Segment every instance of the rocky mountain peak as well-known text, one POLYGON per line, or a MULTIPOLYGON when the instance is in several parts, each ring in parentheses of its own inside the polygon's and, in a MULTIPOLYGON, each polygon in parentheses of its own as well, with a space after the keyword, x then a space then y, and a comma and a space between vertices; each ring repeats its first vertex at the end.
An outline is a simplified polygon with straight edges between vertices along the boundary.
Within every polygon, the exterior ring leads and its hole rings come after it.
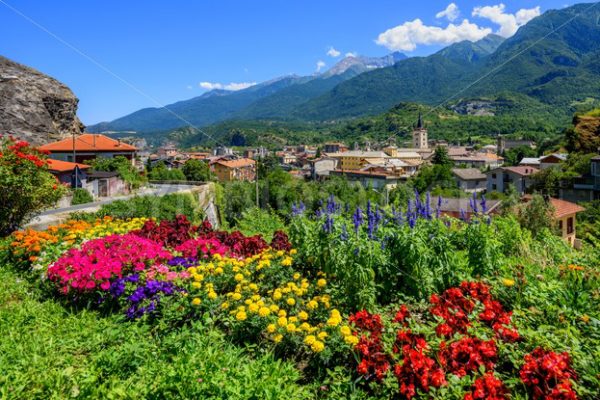
POLYGON ((79 100, 67 86, 56 80, 38 71, 0 56, 0 134, 9 134, 37 145, 64 138, 70 135, 82 133, 84 126, 76 115, 79 100))

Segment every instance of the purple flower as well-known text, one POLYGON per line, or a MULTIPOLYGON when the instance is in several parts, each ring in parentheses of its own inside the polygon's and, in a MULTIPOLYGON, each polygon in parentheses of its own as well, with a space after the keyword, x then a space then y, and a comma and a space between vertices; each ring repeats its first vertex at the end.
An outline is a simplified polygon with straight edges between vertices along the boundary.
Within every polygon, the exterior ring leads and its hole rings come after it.
POLYGON ((363 221, 362 210, 359 208, 361 207, 357 207, 354 214, 353 215, 353 221, 355 232, 358 233, 360 227, 363 221))
POLYGON ((485 195, 482 195, 480 205, 483 213, 486 213, 487 209, 487 205, 485 195))

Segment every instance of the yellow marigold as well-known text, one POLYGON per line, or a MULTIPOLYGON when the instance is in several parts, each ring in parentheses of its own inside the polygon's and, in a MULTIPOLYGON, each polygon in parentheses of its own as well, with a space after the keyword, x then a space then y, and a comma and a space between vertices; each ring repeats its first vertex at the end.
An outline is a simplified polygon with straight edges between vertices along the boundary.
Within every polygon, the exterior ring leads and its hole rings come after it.
POLYGON ((202 274, 194 274, 193 276, 194 280, 199 282, 203 281, 204 277, 202 274))
POLYGON ((297 272, 293 274, 293 279, 297 280, 300 279, 301 276, 299 272, 298 274, 297 272))
POLYGON ((188 270, 188 272, 192 275, 197 273, 197 268, 195 267, 189 267, 188 270))
POLYGON ((234 277, 235 280, 239 282, 240 282, 244 279, 244 275, 240 273, 237 273, 234 277))
POLYGON ((351 334, 352 332, 350 327, 346 325, 340 327, 340 333, 344 336, 352 335, 351 334))
POLYGON ((200 289, 202 285, 201 282, 196 282, 196 281, 192 283, 193 288, 198 289, 200 289))
POLYGON ((359 341, 358 337, 352 335, 348 335, 344 337, 344 339, 345 343, 355 346, 359 341))
POLYGON ((288 325, 287 320, 288 319, 284 316, 278 318, 277 323, 280 327, 286 327, 288 325))
POLYGON ((502 281, 503 285, 510 287, 515 285, 515 281, 513 279, 503 278, 502 281))
POLYGON ((279 310, 278 315, 280 317, 285 317, 287 316, 287 312, 286 311, 282 309, 283 310, 279 310))
POLYGON ((279 258, 280 257, 284 255, 284 251, 282 250, 280 250, 276 252, 276 254, 279 258))
POLYGON ((295 305, 296 301, 294 298, 290 297, 288 299, 287 297, 286 303, 291 306, 295 305))
POLYGON ((313 310, 317 308, 318 308, 318 302, 313 300, 312 300, 307 303, 307 308, 311 309, 309 310, 313 310))
POLYGON ((276 330, 276 325, 274 324, 269 324, 266 329, 267 332, 270 333, 274 333, 276 330))
POLYGON ((223 268, 219 267, 217 267, 214 272, 215 272, 216 275, 219 275, 223 274, 224 271, 223 268))
POLYGON ((239 321, 243 321, 247 319, 247 315, 246 312, 242 311, 238 311, 236 314, 235 318, 239 321))
POLYGON ((322 352, 324 350, 325 346, 323 342, 316 340, 313 344, 312 342, 311 348, 313 352, 318 353, 322 352))
POLYGON ((281 291, 276 290, 273 294, 273 296, 272 296, 275 301, 276 299, 276 301, 281 299, 282 298, 282 294, 281 291))
POLYGON ((248 305, 248 310, 253 313, 257 313, 259 311, 259 307, 258 304, 254 303, 252 303, 248 305))
POLYGON ((290 316, 288 319, 289 321, 294 323, 298 321, 298 318, 295 316, 290 316))
POLYGON ((292 323, 291 323, 286 326, 286 330, 291 333, 295 332, 296 330, 296 325, 292 323))
POLYGON ((192 303, 192 305, 197 306, 201 304, 201 299, 199 298, 193 298, 192 303))
POLYGON ((271 312, 269 308, 267 307, 261 307, 259 310, 259 316, 264 317, 268 316, 270 313, 271 312))
POLYGON ((279 307, 275 304, 271 304, 269 307, 269 309, 273 312, 277 312, 279 311, 279 307))
POLYGON ((307 335, 304 340, 304 342, 305 344, 310 346, 311 345, 316 341, 316 337, 313 335, 307 335))
POLYGON ((320 331, 322 332, 319 332, 317 336, 320 340, 324 340, 327 336, 328 338, 328 333, 324 331, 320 331))
POLYGON ((273 339, 274 342, 277 343, 281 342, 283 338, 283 335, 282 334, 278 334, 274 336, 273 339))
POLYGON ((281 265, 284 266, 288 267, 292 265, 293 261, 294 260, 290 257, 286 257, 281 261, 281 265))
POLYGON ((233 294, 232 298, 237 301, 241 299, 242 297, 242 295, 241 294, 236 292, 236 293, 233 294))
POLYGON ((341 323, 341 319, 332 317, 327 320, 327 323, 328 325, 333 327, 337 326, 341 323))
POLYGON ((309 323, 305 322, 303 323, 299 326, 300 331, 301 330, 306 331, 310 330, 311 327, 309 323))
POLYGON ((291 249, 289 253, 292 255, 295 255, 297 252, 297 250, 295 249, 291 249))
POLYGON ((317 281, 317 286, 321 288, 325 286, 326 286, 327 282, 325 279, 322 278, 317 281))
POLYGON ((298 318, 301 320, 306 321, 309 317, 308 313, 304 311, 300 311, 298 314, 298 318))
POLYGON ((256 295, 251 296, 252 301, 258 302, 261 298, 260 295, 254 294, 256 295))
POLYGON ((221 304, 221 308, 224 309, 228 309, 229 307, 229 303, 227 302, 225 302, 221 304))
POLYGON ((209 299, 213 300, 217 298, 218 296, 216 292, 212 291, 210 291, 207 296, 208 296, 209 299))

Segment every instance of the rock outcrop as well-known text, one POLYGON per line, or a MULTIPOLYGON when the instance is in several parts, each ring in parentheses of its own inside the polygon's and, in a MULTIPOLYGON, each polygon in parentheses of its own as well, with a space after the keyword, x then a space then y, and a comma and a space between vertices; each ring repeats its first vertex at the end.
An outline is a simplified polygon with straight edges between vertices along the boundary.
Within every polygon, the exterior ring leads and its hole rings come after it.
POLYGON ((84 127, 76 115, 78 103, 78 99, 68 87, 55 79, 33 69, 0 56, 0 134, 10 134, 20 139, 26 140, 33 144, 38 145, 63 138, 73 134, 81 134, 84 127))

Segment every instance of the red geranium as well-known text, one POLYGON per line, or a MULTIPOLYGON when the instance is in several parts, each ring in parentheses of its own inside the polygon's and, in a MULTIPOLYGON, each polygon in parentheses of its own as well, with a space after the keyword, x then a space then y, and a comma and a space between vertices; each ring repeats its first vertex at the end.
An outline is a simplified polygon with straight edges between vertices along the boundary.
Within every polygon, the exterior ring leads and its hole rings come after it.
POLYGON ((538 347, 532 353, 525 355, 525 363, 520 371, 520 378, 528 388, 532 395, 533 399, 551 399, 556 400, 563 399, 568 400, 577 398, 577 397, 571 386, 571 380, 576 380, 576 375, 570 364, 570 358, 568 352, 556 353, 551 351, 547 351, 538 347))
POLYGON ((472 392, 468 393, 464 396, 464 400, 503 400, 507 399, 508 390, 502 381, 494 376, 493 372, 490 371, 483 376, 475 380, 472 388, 472 392))

